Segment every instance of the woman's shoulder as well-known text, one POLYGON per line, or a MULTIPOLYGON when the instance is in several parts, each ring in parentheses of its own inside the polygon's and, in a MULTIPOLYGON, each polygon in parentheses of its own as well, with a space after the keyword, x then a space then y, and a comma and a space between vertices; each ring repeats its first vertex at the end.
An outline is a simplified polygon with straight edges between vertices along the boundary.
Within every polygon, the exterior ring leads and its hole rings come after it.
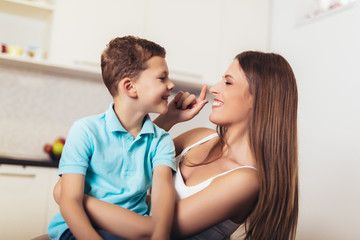
POLYGON ((182 150, 191 145, 199 141, 216 132, 214 129, 206 128, 196 128, 191 130, 190 130, 181 134, 175 138, 174 137, 174 142, 176 149, 177 154, 179 154, 182 150))
POLYGON ((218 211, 232 212, 233 213, 231 217, 229 217, 233 222, 240 223, 244 220, 249 213, 255 202, 258 197, 260 187, 259 176, 257 170, 252 168, 241 168, 226 174, 218 178, 214 179, 210 185, 208 190, 213 194, 207 197, 214 197, 217 193, 221 192, 222 199, 219 198, 218 200, 223 206, 227 206, 218 211))
POLYGON ((213 179, 210 184, 205 188, 191 196, 180 200, 177 204, 182 206, 182 214, 188 216, 181 218, 186 220, 185 224, 191 228, 196 228, 201 221, 202 226, 212 226, 227 219, 229 219, 235 223, 240 224, 246 219, 257 200, 260 186, 259 179, 257 171, 251 168, 240 168, 213 179))

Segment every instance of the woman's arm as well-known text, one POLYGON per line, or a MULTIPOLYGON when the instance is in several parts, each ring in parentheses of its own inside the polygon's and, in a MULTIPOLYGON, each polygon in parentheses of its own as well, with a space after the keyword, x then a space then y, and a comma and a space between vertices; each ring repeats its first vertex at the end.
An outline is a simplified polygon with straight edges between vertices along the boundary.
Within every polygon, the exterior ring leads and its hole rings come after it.
MULTIPOLYGON (((83 205, 86 212, 92 223, 99 228, 112 233, 120 236, 127 239, 148 239, 152 236, 153 230, 153 225, 152 218, 141 215, 134 212, 130 210, 98 199, 85 194, 83 197, 83 205)), ((60 205, 63 185, 63 177, 61 177, 55 185, 53 192, 53 196, 56 202, 60 205)))
POLYGON ((178 201, 175 207, 175 212, 173 232, 173 236, 180 238, 196 234, 210 227, 227 219, 236 219, 236 222, 241 222, 245 220, 257 200, 259 186, 257 170, 249 169, 239 169, 217 178, 205 189, 187 198, 178 201))
MULTIPOLYGON (((224 220, 229 219, 245 220, 256 202, 259 187, 258 176, 257 172, 252 169, 239 169, 216 179, 205 189, 185 199, 180 200, 175 203, 175 212, 173 228, 173 236, 179 238, 196 234, 224 220)), ((84 206, 89 216, 96 225, 101 228, 112 233, 129 239, 136 238, 140 239, 148 237, 152 234, 153 225, 151 217, 145 217, 136 213, 113 204, 107 203, 92 197, 84 195, 84 206)))
POLYGON ((207 87, 208 86, 204 85, 198 98, 196 100, 196 96, 187 92, 178 92, 174 98, 169 104, 167 113, 159 115, 153 122, 158 126, 162 128, 168 132, 176 123, 187 121, 191 119, 196 116, 208 101, 206 99, 207 87))
POLYGON ((95 225, 100 228, 104 230, 112 233, 127 239, 148 239, 152 236, 153 230, 153 225, 152 218, 138 214, 128 209, 121 207, 117 205, 102 201, 91 196, 85 195, 84 198, 84 206, 87 213, 90 218, 95 225))
MULTIPOLYGON (((256 202, 259 186, 257 172, 251 169, 239 169, 214 180, 209 187, 190 197, 180 200, 175 203, 175 209, 174 222, 172 230, 173 238, 182 238, 196 234, 210 227, 227 219, 238 219, 245 220, 256 202)), ((84 204, 87 211, 91 219, 101 228, 110 232, 126 238, 134 237, 137 234, 141 236, 150 236, 153 228, 151 217, 145 217, 123 208, 116 205, 107 203, 91 197, 86 196, 84 204)))
POLYGON ((61 196, 59 201, 60 211, 63 217, 76 239, 102 239, 95 230, 92 225, 87 215, 84 210, 83 205, 84 186, 85 176, 80 174, 63 174, 62 179, 61 196))

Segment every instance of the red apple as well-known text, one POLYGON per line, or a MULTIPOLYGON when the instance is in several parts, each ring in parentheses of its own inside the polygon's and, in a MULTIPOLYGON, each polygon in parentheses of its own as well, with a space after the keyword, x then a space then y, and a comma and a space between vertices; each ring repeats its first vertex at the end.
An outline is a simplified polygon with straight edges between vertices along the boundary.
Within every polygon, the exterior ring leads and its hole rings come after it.
POLYGON ((60 142, 63 146, 65 143, 65 138, 61 137, 57 138, 55 142, 60 142))
POLYGON ((45 144, 43 149, 44 149, 45 152, 49 154, 50 153, 53 151, 53 146, 52 145, 47 143, 48 144, 45 144))

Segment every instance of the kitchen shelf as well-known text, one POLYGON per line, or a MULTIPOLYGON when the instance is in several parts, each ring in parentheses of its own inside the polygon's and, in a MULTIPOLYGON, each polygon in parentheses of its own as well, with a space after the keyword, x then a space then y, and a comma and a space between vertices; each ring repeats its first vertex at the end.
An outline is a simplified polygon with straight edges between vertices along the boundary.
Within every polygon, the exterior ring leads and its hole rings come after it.
POLYGON ((15 66, 19 68, 24 68, 41 71, 48 73, 52 73, 64 75, 67 75, 86 78, 90 80, 96 80, 101 81, 100 65, 98 69, 94 67, 78 66, 73 66, 54 63, 44 59, 33 59, 24 57, 8 55, 9 54, 0 54, 0 64, 11 66, 15 66))
POLYGON ((34 9, 40 9, 49 11, 53 11, 54 8, 53 5, 47 2, 43 1, 25 0, 4 0, 4 2, 7 2, 16 5, 28 7, 34 9))
POLYGON ((324 11, 318 11, 320 12, 315 11, 307 13, 303 18, 297 21, 296 25, 297 27, 302 26, 315 21, 336 13, 346 10, 354 6, 360 0, 350 0, 348 3, 336 6, 335 6, 324 11))
POLYGON ((0 156, 0 165, 4 164, 9 165, 20 165, 26 167, 26 166, 43 167, 57 168, 59 164, 58 162, 46 159, 41 160, 28 158, 29 159, 21 158, 16 158, 4 156, 0 156))
MULTIPOLYGON (((46 73, 58 74, 79 77, 85 78, 89 80, 96 81, 102 81, 101 70, 100 66, 98 67, 79 64, 80 65, 67 65, 55 63, 45 59, 35 59, 29 57, 15 56, 10 55, 6 54, 0 54, 0 64, 4 65, 13 66, 20 68, 42 71, 46 73)), ((202 76, 194 74, 182 72, 174 70, 170 70, 170 79, 175 83, 177 90, 184 89, 187 91, 193 91, 197 92, 201 90, 202 84, 202 76)))
POLYGON ((0 0, 0 12, 9 14, 15 16, 26 17, 32 19, 38 19, 42 21, 49 22, 52 16, 54 9, 54 5, 46 2, 35 1, 17 0, 0 0))

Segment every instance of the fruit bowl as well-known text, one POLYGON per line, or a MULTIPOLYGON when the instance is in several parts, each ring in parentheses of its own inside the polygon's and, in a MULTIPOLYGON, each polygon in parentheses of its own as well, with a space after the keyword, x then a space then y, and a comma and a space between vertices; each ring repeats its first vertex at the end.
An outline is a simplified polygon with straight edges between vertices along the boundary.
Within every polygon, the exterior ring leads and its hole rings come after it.
POLYGON ((61 137, 60 137, 56 139, 53 144, 46 143, 44 146, 43 150, 50 156, 51 160, 59 162, 58 161, 60 160, 62 151, 65 143, 65 138, 61 137))

